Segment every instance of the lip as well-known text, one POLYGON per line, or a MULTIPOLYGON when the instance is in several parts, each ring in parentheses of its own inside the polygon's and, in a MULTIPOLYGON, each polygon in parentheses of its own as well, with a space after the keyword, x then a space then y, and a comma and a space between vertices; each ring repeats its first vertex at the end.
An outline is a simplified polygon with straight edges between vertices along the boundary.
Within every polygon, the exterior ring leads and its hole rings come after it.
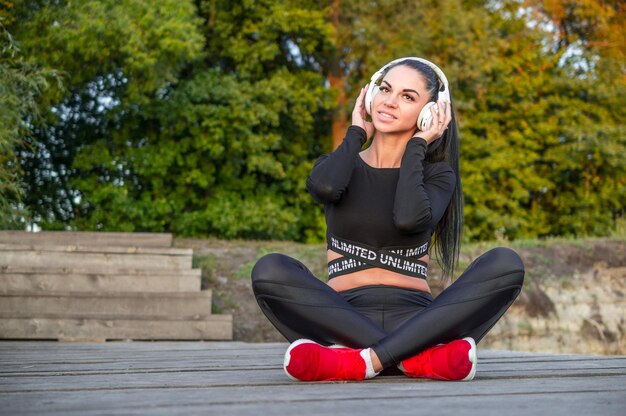
POLYGON ((377 112, 380 119, 383 120, 389 120, 389 121, 397 119, 398 118, 394 115, 388 112, 378 110, 380 111, 377 112))

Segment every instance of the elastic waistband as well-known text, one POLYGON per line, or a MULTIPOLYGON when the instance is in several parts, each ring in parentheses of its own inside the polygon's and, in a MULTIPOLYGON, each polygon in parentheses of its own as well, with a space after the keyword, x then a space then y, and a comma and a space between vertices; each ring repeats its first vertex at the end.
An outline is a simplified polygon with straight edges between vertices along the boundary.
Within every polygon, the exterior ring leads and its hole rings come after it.
POLYGON ((344 257, 330 261, 328 265, 329 270, 328 274, 330 278, 360 270, 372 268, 381 268, 414 277, 427 279, 427 263, 417 259, 428 253, 429 240, 417 246, 406 248, 387 248, 377 249, 367 245, 339 238, 329 233, 327 234, 327 244, 328 248, 344 256, 344 257))

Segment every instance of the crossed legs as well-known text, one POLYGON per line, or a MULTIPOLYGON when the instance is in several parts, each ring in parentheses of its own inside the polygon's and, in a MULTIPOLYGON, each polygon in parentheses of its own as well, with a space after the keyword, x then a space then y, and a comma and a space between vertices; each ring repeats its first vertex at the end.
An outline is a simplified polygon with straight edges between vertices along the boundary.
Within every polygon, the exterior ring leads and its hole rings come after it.
POLYGON ((432 346, 471 336, 478 342, 499 319, 513 302, 521 290, 524 274, 522 261, 516 253, 506 248, 497 248, 487 252, 475 260, 459 278, 426 307, 420 308, 400 326, 391 331, 387 331, 367 317, 326 284, 320 281, 299 261, 281 254, 269 254, 258 261, 252 272, 253 291, 263 312, 277 329, 291 342, 304 338, 310 339, 324 345, 339 344, 354 348, 371 348, 375 364, 378 360, 382 368, 390 367, 432 346))

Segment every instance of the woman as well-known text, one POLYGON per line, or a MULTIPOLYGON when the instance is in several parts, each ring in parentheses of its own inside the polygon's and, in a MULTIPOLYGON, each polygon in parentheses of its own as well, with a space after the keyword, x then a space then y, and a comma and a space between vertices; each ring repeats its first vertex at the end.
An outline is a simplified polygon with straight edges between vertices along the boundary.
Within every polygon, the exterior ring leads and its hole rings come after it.
POLYGON ((450 380, 472 380, 476 370, 476 344, 505 312, 519 294, 523 283, 524 271, 521 258, 509 248, 496 248, 477 258, 458 279, 433 300, 426 278, 431 238, 445 277, 451 277, 458 257, 462 224, 462 195, 459 171, 459 142, 456 122, 445 76, 433 63, 420 58, 402 58, 388 64, 373 75, 371 83, 360 91, 352 116, 352 122, 342 143, 334 152, 318 158, 306 185, 315 200, 324 203, 327 227, 329 279, 327 284, 320 281, 299 261, 280 254, 269 254, 258 261, 252 272, 253 289, 261 309, 276 328, 292 343, 285 354, 284 369, 290 378, 303 381, 341 380, 360 380, 372 378, 385 369, 398 367, 406 376, 450 380), (362 147, 373 134, 372 144, 362 151, 362 147))

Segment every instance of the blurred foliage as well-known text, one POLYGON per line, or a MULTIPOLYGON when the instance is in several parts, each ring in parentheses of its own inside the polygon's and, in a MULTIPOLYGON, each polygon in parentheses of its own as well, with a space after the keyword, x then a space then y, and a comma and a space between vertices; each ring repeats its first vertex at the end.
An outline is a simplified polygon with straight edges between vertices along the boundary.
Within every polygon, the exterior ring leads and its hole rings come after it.
MULTIPOLYGON (((40 103, 39 96, 49 88, 51 83, 56 83, 60 89, 60 77, 57 71, 30 63, 26 60, 11 34, 5 27, 4 23, 12 22, 4 13, 0 13, 0 228, 9 229, 14 228, 19 229, 25 227, 25 219, 28 215, 28 211, 21 202, 25 185, 22 180, 23 172, 17 159, 16 150, 22 148, 26 145, 23 138, 30 130, 33 125, 40 122, 40 103)), ((8 11, 11 5, 9 2, 0 2, 3 11, 8 11)))
POLYGON ((400 56, 424 56, 441 66, 450 81, 461 130, 462 173, 466 203, 466 237, 470 240, 609 235, 623 216, 626 203, 626 167, 620 156, 626 152, 626 81, 623 2, 548 0, 440 0, 406 1, 214 0, 112 1, 25 0, 0 2, 0 17, 21 52, 0 61, 0 70, 14 75, 29 73, 28 80, 0 75, 2 114, 2 128, 13 129, 9 140, 3 132, 0 207, 5 215, 48 228, 173 232, 179 235, 319 241, 324 237, 322 208, 312 202, 303 185, 315 157, 332 149, 334 136, 340 139, 358 91, 381 65, 400 56), (21 182, 26 192, 3 191, 21 182), (62 73, 64 89, 49 80, 62 73))

